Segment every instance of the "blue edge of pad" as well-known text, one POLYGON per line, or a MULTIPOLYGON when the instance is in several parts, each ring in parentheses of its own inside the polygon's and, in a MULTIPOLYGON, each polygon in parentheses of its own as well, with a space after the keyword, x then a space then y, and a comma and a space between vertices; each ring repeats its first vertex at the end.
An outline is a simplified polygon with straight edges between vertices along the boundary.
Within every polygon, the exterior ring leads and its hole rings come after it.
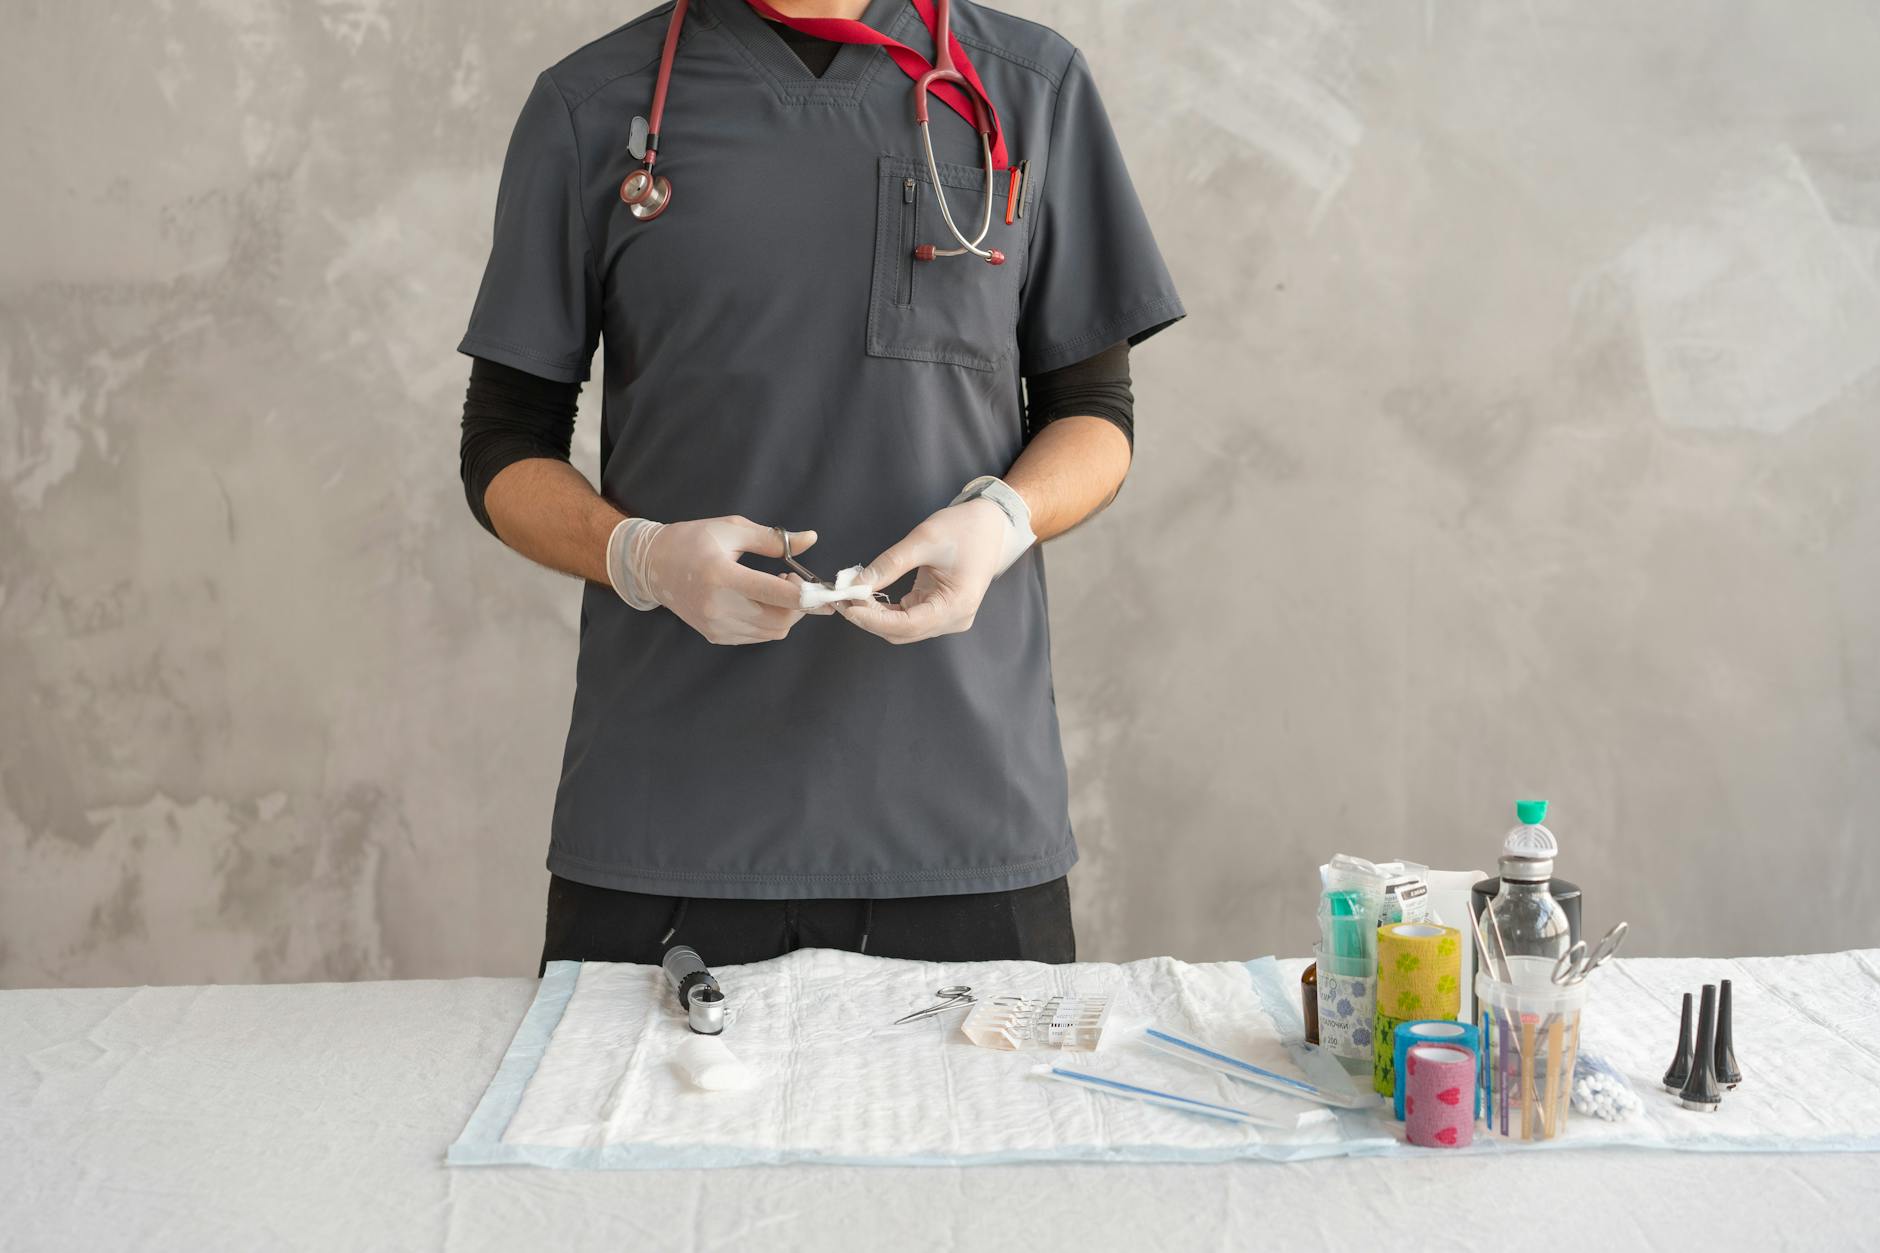
MULTIPOLYGON (((1333 1110, 1340 1132, 1338 1140, 1303 1145, 1247 1144, 1214 1148, 1190 1148, 1148 1144, 1105 1147, 1072 1145, 981 1154, 846 1155, 807 1150, 765 1150, 752 1147, 613 1144, 575 1147, 508 1143, 502 1138, 574 992, 581 965, 578 961, 550 961, 536 995, 498 1069, 446 1159, 448 1165, 531 1165, 578 1169, 694 1169, 794 1163, 901 1166, 961 1166, 1054 1161, 1203 1163, 1242 1160, 1294 1161, 1339 1156, 1401 1156, 1421 1153, 1398 1138, 1395 1120, 1371 1110, 1333 1110)), ((1575 1125, 1613 1129, 1609 1134, 1513 1145, 1483 1134, 1469 1148, 1441 1150, 1446 1154, 1612 1147, 1691 1151, 1869 1151, 1880 1149, 1880 1136, 1804 1139, 1772 1135, 1705 1141, 1638 1140, 1623 1134, 1627 1124, 1600 1124, 1587 1120, 1575 1125)), ((1303 1024, 1273 957, 1245 962, 1252 986, 1308 1079, 1324 1083, 1330 1070, 1343 1074, 1332 1058, 1303 1046, 1303 1024)))

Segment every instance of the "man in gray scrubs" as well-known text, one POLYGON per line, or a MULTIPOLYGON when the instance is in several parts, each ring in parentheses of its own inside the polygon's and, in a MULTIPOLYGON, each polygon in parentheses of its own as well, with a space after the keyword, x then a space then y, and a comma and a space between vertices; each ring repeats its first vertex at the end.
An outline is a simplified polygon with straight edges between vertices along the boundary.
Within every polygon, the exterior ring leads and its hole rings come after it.
MULTIPOLYGON (((695 0, 683 24, 658 151, 672 203, 654 220, 637 220, 620 200, 630 119, 647 112, 670 4, 589 44, 540 77, 514 129, 498 196, 493 249, 461 351, 478 359, 465 420, 464 473, 480 518, 512 549, 585 580, 576 694, 552 826, 546 959, 657 960, 665 943, 690 942, 718 965, 814 945, 933 960, 1074 959, 1065 874, 1076 859, 1050 669, 1044 560, 1038 546, 1106 505, 1130 464, 1130 422, 1101 405, 1039 421, 1036 383, 1112 349, 1126 365, 1128 348, 1183 315, 1082 55, 1049 29, 959 0, 952 29, 997 110, 1010 167, 997 172, 991 266, 969 255, 918 260, 918 245, 950 246, 912 116, 912 82, 881 48, 843 41, 806 53, 802 33, 738 0, 695 0), (605 342, 600 491, 567 464, 565 432, 598 342, 605 342), (792 550, 824 576, 862 564, 857 581, 895 596, 804 611, 777 528, 790 527, 792 550), (491 464, 472 448, 472 417, 487 410, 478 438, 549 414, 564 434, 491 464)), ((936 101, 931 134, 954 217, 977 227, 984 184, 977 133, 936 101)), ((773 16, 855 18, 931 57, 932 37, 910 0, 777 0, 773 16)))

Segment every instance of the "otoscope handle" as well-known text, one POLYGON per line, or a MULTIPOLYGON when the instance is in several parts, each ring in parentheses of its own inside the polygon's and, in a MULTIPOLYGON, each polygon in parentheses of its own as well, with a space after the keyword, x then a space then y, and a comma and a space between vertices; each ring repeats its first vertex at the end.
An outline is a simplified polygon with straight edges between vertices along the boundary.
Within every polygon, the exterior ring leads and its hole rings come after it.
POLYGON ((688 1017, 688 1024, 693 1032, 706 1035, 720 1035, 724 1028, 724 997, 718 983, 696 950, 687 945, 678 945, 668 950, 660 965, 688 1017))

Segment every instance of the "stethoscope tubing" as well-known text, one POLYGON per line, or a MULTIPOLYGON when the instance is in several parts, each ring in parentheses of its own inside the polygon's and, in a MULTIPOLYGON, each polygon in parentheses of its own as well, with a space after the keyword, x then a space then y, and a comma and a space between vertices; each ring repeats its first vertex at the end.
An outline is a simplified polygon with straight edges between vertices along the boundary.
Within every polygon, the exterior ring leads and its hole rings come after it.
POLYGON ((654 95, 649 112, 644 167, 650 173, 656 160, 659 136, 663 121, 663 114, 670 85, 672 65, 675 59, 684 17, 689 6, 689 0, 676 0, 662 44, 659 70, 656 77, 654 95))
POLYGON ((969 253, 996 264, 995 255, 1002 262, 1003 257, 980 246, 989 232, 992 219, 995 178, 989 132, 981 131, 981 140, 985 186, 983 213, 977 234, 970 242, 954 222, 931 141, 929 121, 923 119, 918 124, 933 191, 945 226, 959 244, 960 248, 934 249, 933 256, 955 256, 969 253))
MULTIPOLYGON (((922 261, 944 256, 972 255, 996 265, 1006 260, 1000 251, 981 247, 991 228, 997 169, 992 149, 992 107, 986 98, 956 67, 951 54, 950 0, 935 0, 934 54, 932 68, 918 78, 914 86, 915 117, 934 194, 945 227, 959 246, 943 249, 923 244, 916 252, 922 261), (974 128, 980 132, 985 204, 977 233, 969 240, 952 214, 932 143, 928 108, 933 86, 942 82, 955 85, 972 104, 974 128)), ((622 180, 619 196, 636 219, 647 222, 659 216, 671 203, 670 179, 654 173, 672 69, 689 0, 675 0, 664 38, 649 115, 643 162, 622 180)))

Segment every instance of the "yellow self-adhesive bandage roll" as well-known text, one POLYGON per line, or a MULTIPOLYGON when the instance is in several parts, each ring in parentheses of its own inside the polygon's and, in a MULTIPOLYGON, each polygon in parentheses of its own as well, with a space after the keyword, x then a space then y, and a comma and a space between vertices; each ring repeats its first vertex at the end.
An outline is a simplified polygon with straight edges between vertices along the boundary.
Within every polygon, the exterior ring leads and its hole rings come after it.
POLYGON ((1455 928, 1423 923, 1395 923, 1379 927, 1376 1012, 1399 1020, 1454 1018, 1461 1004, 1460 934, 1455 928))

